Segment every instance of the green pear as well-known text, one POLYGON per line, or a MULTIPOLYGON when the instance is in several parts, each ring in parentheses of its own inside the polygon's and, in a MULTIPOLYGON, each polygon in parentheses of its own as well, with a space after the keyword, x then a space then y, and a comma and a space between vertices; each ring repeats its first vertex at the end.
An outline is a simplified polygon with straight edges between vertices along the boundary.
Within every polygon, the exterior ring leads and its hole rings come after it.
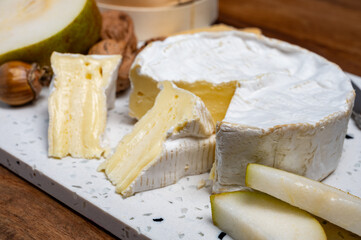
POLYGON ((212 218, 215 225, 235 239, 244 240, 271 240, 275 239, 280 240, 303 240, 308 239, 317 240, 326 239, 325 233, 319 222, 310 214, 304 211, 279 200, 266 194, 260 192, 238 191, 211 195, 212 218))
POLYGON ((325 184, 294 174, 285 171, 262 165, 256 164, 248 164, 246 172, 246 186, 250 187, 268 194, 315 215, 358 235, 361 236, 361 199, 355 196, 325 184))
POLYGON ((61 52, 84 53, 100 38, 101 20, 101 16, 98 8, 94 0, 0 0, 0 64, 12 60, 19 60, 27 62, 37 62, 41 65, 49 65, 51 53, 54 51, 61 52))

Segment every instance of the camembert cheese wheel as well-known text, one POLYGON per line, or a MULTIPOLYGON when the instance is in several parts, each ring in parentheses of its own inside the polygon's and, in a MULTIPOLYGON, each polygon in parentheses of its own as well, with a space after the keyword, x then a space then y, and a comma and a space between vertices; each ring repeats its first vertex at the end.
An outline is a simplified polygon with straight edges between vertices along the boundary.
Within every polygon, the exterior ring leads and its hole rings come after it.
POLYGON ((179 87, 190 91, 201 98, 212 115, 213 121, 217 124, 215 162, 213 172, 215 192, 241 188, 244 184, 245 170, 248 163, 255 162, 290 171, 317 180, 323 179, 335 169, 339 161, 355 95, 349 79, 338 66, 307 50, 281 41, 254 34, 237 31, 207 32, 170 37, 165 40, 152 43, 141 52, 134 61, 130 74, 132 86, 130 101, 130 115, 139 118, 150 109, 159 91, 157 84, 164 81, 171 81, 179 87))

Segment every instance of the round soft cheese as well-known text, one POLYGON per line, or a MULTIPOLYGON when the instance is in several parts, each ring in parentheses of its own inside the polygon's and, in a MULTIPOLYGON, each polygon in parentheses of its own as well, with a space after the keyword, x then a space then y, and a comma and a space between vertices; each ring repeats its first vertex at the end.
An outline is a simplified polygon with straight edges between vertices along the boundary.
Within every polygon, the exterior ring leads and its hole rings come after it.
POLYGON ((237 31, 227 32, 208 32, 170 37, 164 41, 154 42, 138 55, 131 69, 132 93, 130 100, 130 113, 135 113, 134 105, 144 104, 157 93, 156 83, 168 80, 200 96, 212 114, 217 115, 214 119, 218 123, 215 170, 214 168, 215 191, 220 191, 237 188, 244 185, 245 168, 248 163, 255 162, 283 169, 318 180, 323 179, 335 169, 340 158, 345 134, 355 95, 349 79, 338 66, 307 50, 281 41, 249 33, 237 31), (144 87, 140 87, 141 82, 144 87))

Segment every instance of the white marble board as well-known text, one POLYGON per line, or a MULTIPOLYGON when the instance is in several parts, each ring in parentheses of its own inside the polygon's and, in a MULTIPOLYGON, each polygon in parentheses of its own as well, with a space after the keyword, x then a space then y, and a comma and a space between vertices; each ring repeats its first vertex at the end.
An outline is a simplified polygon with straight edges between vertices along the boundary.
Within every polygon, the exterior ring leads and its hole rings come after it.
MULTIPOLYGON (((208 185, 198 190, 197 186, 202 179, 207 180, 208 174, 183 178, 176 184, 163 188, 140 193, 128 198, 124 199, 114 191, 114 187, 105 177, 104 173, 95 171, 102 160, 91 160, 68 158, 60 160, 47 157, 47 133, 48 123, 47 100, 48 91, 44 88, 40 97, 35 103, 22 107, 12 108, 0 103, 0 163, 9 169, 112 233, 122 239, 221 239, 232 239, 227 235, 223 237, 223 232, 212 224, 209 197, 212 188, 208 185)), ((352 118, 349 124, 347 139, 345 139, 342 157, 339 165, 335 172, 327 178, 324 182, 361 197, 361 131, 356 126, 352 118)), ((109 112, 106 132, 111 148, 114 149, 118 142, 126 133, 130 132, 135 120, 127 116, 128 106, 128 91, 117 98, 115 108, 109 112)), ((350 75, 353 80, 361 87, 361 78, 350 75)))

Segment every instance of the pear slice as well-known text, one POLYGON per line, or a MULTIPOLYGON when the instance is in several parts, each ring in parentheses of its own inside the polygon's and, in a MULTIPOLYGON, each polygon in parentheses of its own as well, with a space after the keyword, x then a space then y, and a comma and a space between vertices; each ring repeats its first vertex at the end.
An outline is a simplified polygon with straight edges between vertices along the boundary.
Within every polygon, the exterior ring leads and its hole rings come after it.
POLYGON ((300 176, 277 169, 257 164, 248 164, 246 172, 246 186, 253 188, 271 195, 292 205, 300 208, 356 234, 361 236, 361 199, 348 193, 322 183, 300 176))
POLYGON ((20 60, 30 62, 37 62, 42 65, 50 63, 50 56, 53 51, 62 52, 82 53, 87 51, 99 38, 101 25, 101 16, 94 0, 2 0, 0 2, 0 64, 12 60, 20 60))
POLYGON ((243 240, 261 239, 294 240, 301 240, 308 239, 317 240, 326 239, 325 233, 322 227, 318 221, 308 213, 261 192, 238 191, 218 194, 210 196, 211 203, 213 223, 233 238, 243 240))

